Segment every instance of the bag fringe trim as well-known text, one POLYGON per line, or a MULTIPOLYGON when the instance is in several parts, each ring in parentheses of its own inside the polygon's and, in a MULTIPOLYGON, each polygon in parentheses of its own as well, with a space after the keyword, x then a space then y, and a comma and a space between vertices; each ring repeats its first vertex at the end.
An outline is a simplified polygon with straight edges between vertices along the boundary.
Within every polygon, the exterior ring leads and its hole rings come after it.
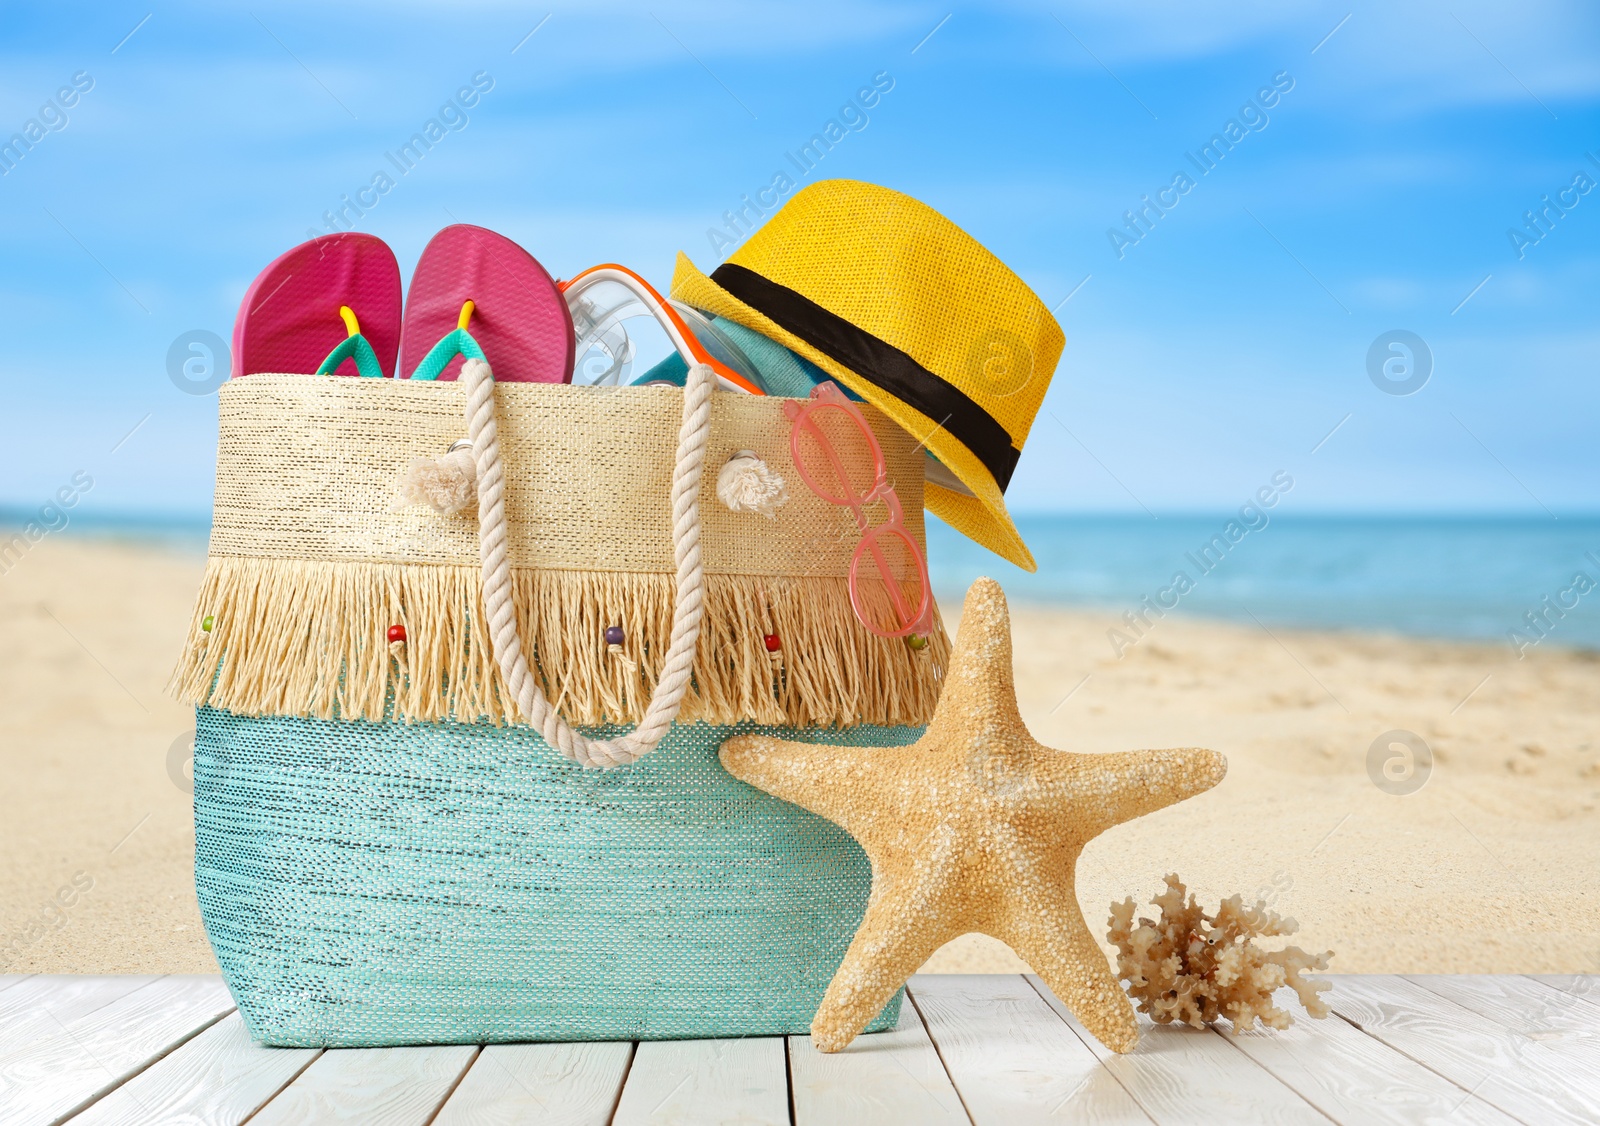
MULTIPOLYGON (((510 722, 511 702, 489 646, 478 567, 211 556, 170 692, 185 702, 252 716, 279 715, 368 720, 510 722), (403 625, 406 641, 389 643, 388 631, 403 625)), ((835 577, 777 577, 707 574, 704 618, 691 683, 678 722, 755 723, 802 727, 927 724, 933 713, 950 649, 938 616, 924 649, 871 634, 855 620, 846 579, 835 577), (769 654, 763 637, 776 633, 782 648, 769 654)), ((543 691, 572 725, 637 723, 650 699, 671 634, 674 587, 670 573, 513 570, 513 589, 523 647, 543 691), (620 648, 606 645, 605 628, 620 625, 625 633, 620 648)))

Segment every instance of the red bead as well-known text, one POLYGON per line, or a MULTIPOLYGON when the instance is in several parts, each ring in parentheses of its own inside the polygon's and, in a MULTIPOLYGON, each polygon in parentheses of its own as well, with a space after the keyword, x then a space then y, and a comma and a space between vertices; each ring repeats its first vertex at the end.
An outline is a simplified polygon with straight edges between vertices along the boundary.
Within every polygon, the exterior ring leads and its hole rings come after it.
POLYGON ((781 641, 779 637, 776 633, 770 633, 764 635, 763 639, 765 647, 768 652, 778 652, 781 648, 781 641))
POLYGON ((404 626, 399 624, 390 626, 387 632, 387 638, 389 642, 403 642, 407 640, 407 634, 404 626))

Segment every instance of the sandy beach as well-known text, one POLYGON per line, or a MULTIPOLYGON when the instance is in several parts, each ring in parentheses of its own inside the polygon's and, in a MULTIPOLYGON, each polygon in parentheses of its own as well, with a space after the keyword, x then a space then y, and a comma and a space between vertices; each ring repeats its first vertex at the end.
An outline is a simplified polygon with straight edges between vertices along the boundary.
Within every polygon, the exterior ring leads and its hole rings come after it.
MULTIPOLYGON (((1300 920, 1300 945, 1336 951, 1333 969, 1346 972, 1600 972, 1600 656, 1542 645, 1518 661, 1509 647, 1271 629, 1166 618, 1118 660, 1106 638, 1112 615, 1012 606, 1021 712, 1039 741, 1068 751, 1102 752, 1145 747, 1207 746, 1227 753, 1230 773, 1217 790, 1102 835, 1085 850, 1078 872, 1079 899, 1092 929, 1102 934, 1112 899, 1149 900, 1168 871, 1178 871, 1204 901, 1240 891, 1300 920), (1431 750, 1434 766, 1421 789, 1402 795, 1384 791, 1368 773, 1368 749, 1380 734, 1398 729, 1416 734, 1431 750)), ((192 713, 163 695, 203 567, 200 555, 70 534, 48 536, 0 576, 0 747, 0 972, 216 972, 194 900, 190 796, 169 771, 169 751, 192 727, 192 713)), ((936 954, 928 970, 970 972, 1016 970, 1019 961, 997 942, 969 935, 936 954)))

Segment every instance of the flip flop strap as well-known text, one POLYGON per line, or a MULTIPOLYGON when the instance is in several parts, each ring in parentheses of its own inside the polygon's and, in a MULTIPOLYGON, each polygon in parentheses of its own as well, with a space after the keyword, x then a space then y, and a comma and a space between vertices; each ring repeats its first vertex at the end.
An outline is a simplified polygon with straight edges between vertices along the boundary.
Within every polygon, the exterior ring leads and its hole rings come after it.
POLYGON ((486 362, 486 357, 481 347, 466 329, 457 328, 444 336, 427 354, 410 377, 414 380, 436 380, 450 362, 458 356, 486 362))
POLYGON ((382 378, 383 374, 380 364, 372 347, 362 334, 358 333, 347 337, 329 353, 314 374, 333 374, 346 358, 353 358, 360 376, 370 378, 382 378))
POLYGON ((505 481, 498 443, 493 376, 487 362, 469 357, 459 376, 467 391, 466 421, 477 464, 483 597, 495 659, 520 712, 553 748, 585 766, 609 767, 631 763, 655 748, 673 725, 688 687, 704 610, 704 580, 700 541, 699 493, 711 424, 711 403, 717 377, 708 364, 689 366, 671 491, 676 587, 672 634, 661 672, 643 718, 634 730, 616 740, 592 740, 575 731, 548 702, 535 681, 521 647, 512 597, 504 495, 505 481))

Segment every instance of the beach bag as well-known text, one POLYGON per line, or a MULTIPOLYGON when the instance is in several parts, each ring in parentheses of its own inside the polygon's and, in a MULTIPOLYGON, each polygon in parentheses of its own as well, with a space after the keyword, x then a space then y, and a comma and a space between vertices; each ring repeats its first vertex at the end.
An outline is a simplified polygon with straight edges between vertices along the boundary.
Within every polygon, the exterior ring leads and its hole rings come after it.
MULTIPOLYGON (((872 873, 858 845, 837 826, 731 778, 716 757, 723 740, 748 731, 845 746, 912 743, 932 715, 949 643, 936 617, 925 646, 869 633, 852 614, 847 575, 859 535, 851 515, 797 486, 782 399, 711 391, 710 371, 693 371, 687 390, 495 382, 468 362, 458 383, 254 373, 220 388, 218 466, 209 560, 173 690, 197 706, 194 758, 197 894, 209 940, 252 1037, 270 1045, 337 1046, 773 1035, 805 1032, 864 912, 872 873), (454 516, 396 504, 396 481, 415 458, 436 459, 465 437, 474 443, 479 500, 454 516), (748 450, 796 488, 769 513, 736 512, 716 498, 718 468, 748 450), (699 622, 685 653, 685 620, 699 622)), ((905 433, 864 405, 917 542, 922 542, 922 454, 905 433)), ((898 996, 870 1027, 895 1024, 898 996)))

